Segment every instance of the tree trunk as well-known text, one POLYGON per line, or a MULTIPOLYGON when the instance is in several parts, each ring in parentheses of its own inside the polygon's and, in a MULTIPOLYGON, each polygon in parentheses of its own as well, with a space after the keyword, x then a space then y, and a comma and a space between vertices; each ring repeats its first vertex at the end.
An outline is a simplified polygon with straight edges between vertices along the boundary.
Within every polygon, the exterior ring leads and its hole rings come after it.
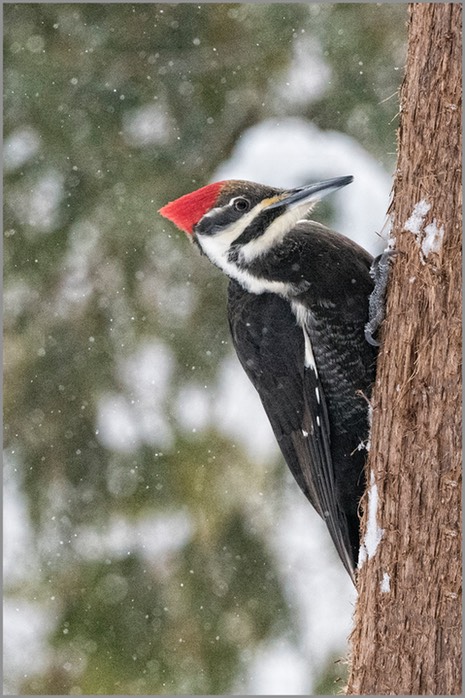
POLYGON ((406 73, 401 92, 401 114, 398 161, 390 214, 397 253, 393 260, 373 404, 373 423, 362 529, 365 557, 359 573, 359 597, 355 613, 348 694, 461 694, 461 369, 461 8, 460 4, 430 3, 410 5, 409 42, 406 73))

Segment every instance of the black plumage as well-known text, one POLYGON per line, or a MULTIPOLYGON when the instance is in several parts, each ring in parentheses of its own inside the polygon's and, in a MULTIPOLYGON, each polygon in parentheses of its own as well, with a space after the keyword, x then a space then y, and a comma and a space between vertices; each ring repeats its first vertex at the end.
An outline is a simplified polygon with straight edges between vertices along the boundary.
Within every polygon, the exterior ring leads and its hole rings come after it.
POLYGON ((228 296, 228 315, 234 346, 243 367, 258 392, 283 455, 298 484, 326 523, 337 550, 347 570, 353 577, 359 550, 359 526, 358 505, 365 487, 364 467, 368 434, 368 403, 375 374, 376 348, 368 344, 364 337, 364 328, 368 318, 368 299, 374 285, 369 273, 371 256, 352 241, 313 222, 300 222, 265 259, 260 259, 260 272, 272 280, 289 282, 304 289, 286 299, 274 293, 251 294, 234 280, 230 280, 228 296), (297 321, 294 306, 299 304, 313 351, 317 371, 305 365, 305 344, 304 331, 297 321))

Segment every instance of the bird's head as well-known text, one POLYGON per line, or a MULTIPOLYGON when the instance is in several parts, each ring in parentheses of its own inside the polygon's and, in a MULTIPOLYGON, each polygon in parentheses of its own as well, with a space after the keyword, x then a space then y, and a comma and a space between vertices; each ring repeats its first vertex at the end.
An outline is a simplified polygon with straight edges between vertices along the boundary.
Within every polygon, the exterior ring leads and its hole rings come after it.
POLYGON ((213 262, 227 271, 224 263, 231 259, 232 252, 236 257, 238 252, 248 259, 265 253, 282 240, 300 219, 309 213, 317 202, 326 195, 348 184, 353 180, 353 176, 344 176, 288 190, 279 189, 247 181, 237 180, 227 180, 210 184, 177 199, 162 207, 159 212, 186 233, 192 236, 194 240, 213 262))

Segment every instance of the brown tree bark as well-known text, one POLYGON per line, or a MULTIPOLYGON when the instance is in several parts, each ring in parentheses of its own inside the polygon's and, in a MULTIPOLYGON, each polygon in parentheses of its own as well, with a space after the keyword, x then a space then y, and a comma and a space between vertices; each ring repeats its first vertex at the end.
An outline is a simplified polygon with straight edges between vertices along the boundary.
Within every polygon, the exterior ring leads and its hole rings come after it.
POLYGON ((453 695, 461 693, 461 369, 461 6, 457 3, 410 4, 409 41, 406 74, 401 91, 401 111, 398 159, 391 209, 392 231, 397 252, 392 266, 373 403, 373 425, 368 470, 368 490, 365 500, 362 539, 365 534, 366 558, 359 571, 359 593, 353 630, 348 694, 432 694, 453 695))

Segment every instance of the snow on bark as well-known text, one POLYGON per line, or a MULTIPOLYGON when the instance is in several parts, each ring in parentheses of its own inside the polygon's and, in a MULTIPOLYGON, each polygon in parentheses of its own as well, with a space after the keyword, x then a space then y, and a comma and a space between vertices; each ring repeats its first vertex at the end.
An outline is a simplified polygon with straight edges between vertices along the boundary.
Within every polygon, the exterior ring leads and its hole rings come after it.
POLYGON ((429 212, 432 205, 422 198, 414 207, 411 215, 404 224, 404 229, 414 234, 421 251, 421 259, 423 263, 430 253, 437 253, 440 251, 444 234, 444 227, 438 225, 436 218, 434 218, 432 223, 424 226, 425 217, 429 212))
POLYGON ((365 561, 373 557, 384 534, 384 530, 378 526, 377 519, 378 492, 373 471, 370 476, 370 487, 368 491, 368 503, 367 526, 366 532, 360 548, 358 564, 359 570, 365 561))

